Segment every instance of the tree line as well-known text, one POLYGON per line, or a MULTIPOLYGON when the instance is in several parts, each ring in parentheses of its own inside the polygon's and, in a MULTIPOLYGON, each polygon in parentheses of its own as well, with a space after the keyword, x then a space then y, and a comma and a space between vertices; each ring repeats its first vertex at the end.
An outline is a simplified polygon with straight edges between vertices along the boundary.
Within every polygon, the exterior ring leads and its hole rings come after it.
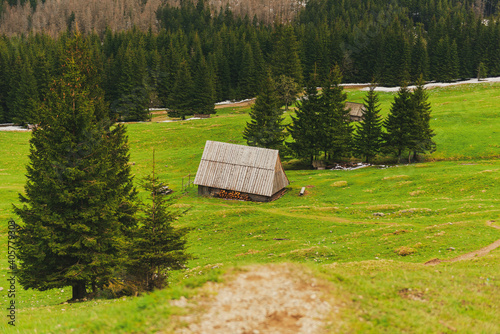
POLYGON ((364 100, 364 118, 354 126, 350 118, 350 110, 346 106, 347 95, 341 86, 342 76, 339 67, 334 67, 329 73, 326 80, 320 82, 317 75, 313 76, 306 88, 305 93, 299 100, 290 124, 284 124, 283 110, 277 88, 270 75, 266 80, 262 92, 257 98, 250 112, 251 121, 247 123, 243 136, 248 145, 276 149, 283 155, 291 155, 307 161, 312 165, 314 160, 337 161, 355 156, 369 163, 379 154, 393 154, 400 163, 404 155, 408 153, 408 162, 417 161, 419 154, 435 151, 434 133, 430 126, 431 108, 421 75, 414 90, 410 91, 407 85, 403 84, 394 99, 388 116, 383 120, 380 114, 379 98, 375 90, 376 85, 372 84, 364 100))
MULTIPOLYGON (((216 11, 203 1, 182 1, 179 6, 163 5, 156 12, 159 30, 151 26, 148 31, 134 27, 121 31, 114 31, 110 28, 100 31, 93 30, 86 32, 92 51, 90 56, 99 73, 106 100, 110 103, 114 118, 125 121, 148 120, 148 107, 168 107, 175 116, 183 117, 195 113, 213 113, 214 101, 236 100, 254 97, 260 93, 268 69, 275 80, 283 76, 302 87, 310 81, 312 74, 316 73, 320 80, 326 80, 330 67, 339 66, 345 82, 370 82, 374 78, 380 85, 398 85, 402 82, 415 82, 422 73, 424 80, 451 81, 463 78, 500 75, 500 22, 498 18, 498 1, 419 0, 386 2, 381 0, 344 1, 336 0, 310 0, 292 22, 265 24, 255 17, 237 16, 228 8, 216 11)), ((33 33, 15 37, 0 37, 0 121, 26 123, 33 106, 44 100, 48 85, 58 74, 62 47, 68 35, 67 31, 56 38, 44 33, 33 33)), ((75 27, 70 23, 67 28, 71 31, 75 27)))

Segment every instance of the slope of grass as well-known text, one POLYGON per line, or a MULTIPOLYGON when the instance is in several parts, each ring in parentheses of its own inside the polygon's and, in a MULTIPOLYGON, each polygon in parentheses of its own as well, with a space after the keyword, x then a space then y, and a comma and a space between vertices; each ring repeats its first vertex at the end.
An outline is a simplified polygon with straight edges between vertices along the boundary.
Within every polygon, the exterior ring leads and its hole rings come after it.
MULTIPOLYGON (((301 263, 334 283, 339 289, 332 292, 343 304, 344 329, 356 332, 445 332, 457 329, 461 332, 499 332, 497 300, 500 296, 500 283, 497 270, 500 264, 500 253, 497 249, 487 257, 461 263, 448 263, 433 267, 422 266, 425 261, 435 258, 447 259, 481 248, 500 238, 500 232, 485 223, 500 218, 499 170, 500 121, 497 101, 500 95, 500 84, 475 85, 429 90, 438 150, 426 159, 440 161, 381 169, 373 167, 349 171, 286 170, 291 183, 284 197, 272 203, 254 203, 198 197, 196 187, 181 191, 181 185, 194 177, 206 139, 244 144, 241 133, 248 118, 247 109, 223 108, 211 119, 170 123, 140 123, 128 125, 132 167, 137 179, 151 172, 153 147, 156 152, 157 170, 161 179, 169 183, 179 198, 177 207, 190 210, 178 223, 193 228, 189 238, 189 251, 197 257, 189 263, 189 271, 172 274, 172 288, 145 297, 94 301, 76 304, 60 304, 70 297, 70 288, 39 292, 21 290, 17 295, 18 323, 15 332, 86 332, 106 333, 151 332, 170 327, 169 315, 182 312, 167 305, 167 299, 196 294, 193 288, 205 281, 221 279, 219 269, 256 263, 292 262, 301 263), (306 196, 299 197, 298 193, 302 186, 307 186, 306 196)), ((23 190, 25 166, 27 162, 29 132, 0 132, 0 217, 2 221, 0 247, 6 248, 7 220, 12 217, 12 203, 17 203, 17 194, 23 190)), ((381 93, 383 114, 388 111, 393 94, 381 93)), ((351 91, 349 100, 360 101, 365 92, 351 91)), ((5 260, 0 268, 1 277, 9 276, 5 260)), ((5 293, 0 298, 2 305, 7 305, 9 299, 5 293)), ((14 330, 3 321, 0 330, 14 330)))

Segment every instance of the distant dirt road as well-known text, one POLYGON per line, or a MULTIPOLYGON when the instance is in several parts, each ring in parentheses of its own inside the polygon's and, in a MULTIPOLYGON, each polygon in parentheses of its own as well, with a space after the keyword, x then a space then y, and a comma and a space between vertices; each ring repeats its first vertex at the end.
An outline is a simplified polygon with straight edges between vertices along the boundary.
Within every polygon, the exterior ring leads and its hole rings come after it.
MULTIPOLYGON (((454 262, 471 259, 475 257, 480 257, 485 255, 497 248, 500 247, 500 239, 481 249, 468 253, 459 256, 451 259, 445 260, 441 260, 437 258, 426 262, 425 265, 436 265, 443 262, 454 262)), ((500 230, 500 226, 494 225, 492 224, 496 221, 487 221, 487 225, 500 230)))

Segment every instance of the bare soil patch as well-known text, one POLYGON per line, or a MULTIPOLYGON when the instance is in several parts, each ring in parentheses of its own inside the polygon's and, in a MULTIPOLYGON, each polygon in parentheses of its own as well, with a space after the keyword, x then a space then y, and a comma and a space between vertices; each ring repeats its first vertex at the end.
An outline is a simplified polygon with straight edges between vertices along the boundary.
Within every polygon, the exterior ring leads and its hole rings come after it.
POLYGON ((233 280, 220 284, 208 284, 204 287, 205 295, 213 297, 197 297, 190 303, 173 301, 174 306, 193 307, 186 316, 180 317, 179 321, 189 325, 183 328, 177 328, 175 332, 184 334, 199 333, 213 334, 226 333, 236 334, 259 333, 279 333, 286 334, 309 333, 326 333, 325 328, 328 324, 324 319, 330 314, 339 310, 327 300, 328 284, 304 273, 290 265, 256 266, 247 271, 236 275, 233 280))

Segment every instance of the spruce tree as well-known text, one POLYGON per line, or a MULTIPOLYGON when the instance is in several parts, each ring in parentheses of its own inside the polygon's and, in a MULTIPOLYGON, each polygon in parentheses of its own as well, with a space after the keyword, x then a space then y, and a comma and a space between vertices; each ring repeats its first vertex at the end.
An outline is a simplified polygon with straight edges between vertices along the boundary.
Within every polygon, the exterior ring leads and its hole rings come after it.
POLYGON ((292 25, 283 25, 279 24, 275 26, 274 45, 271 57, 271 66, 273 77, 278 77, 281 75, 285 75, 291 78, 300 85, 303 79, 302 68, 299 55, 299 46, 292 25))
POLYGON ((318 114, 318 110, 322 107, 320 97, 317 89, 317 85, 313 77, 307 86, 305 94, 298 103, 295 112, 295 116, 291 116, 292 122, 288 127, 288 131, 293 139, 294 141, 286 144, 297 158, 304 159, 308 159, 311 165, 312 165, 314 159, 319 155, 320 149, 320 144, 318 130, 321 126, 320 120, 318 114))
POLYGON ((193 84, 190 72, 189 67, 186 61, 182 61, 179 66, 176 76, 174 85, 170 94, 167 102, 167 106, 169 109, 169 116, 180 117, 184 120, 187 115, 192 115, 193 113, 192 101, 193 97, 193 84))
POLYGON ((418 153, 433 152, 436 150, 436 145, 432 138, 435 136, 434 131, 430 128, 431 110, 430 104, 428 101, 428 95, 424 87, 424 83, 422 75, 417 82, 417 85, 411 97, 411 102, 413 110, 414 119, 414 123, 412 127, 412 139, 411 137, 413 154, 413 160, 416 161, 418 157, 418 153))
POLYGON ((423 75, 424 79, 428 76, 429 66, 429 59, 427 50, 426 43, 424 36, 424 27, 420 24, 416 27, 418 27, 418 31, 412 50, 411 60, 412 62, 412 70, 411 68, 412 76, 412 80, 416 80, 421 75, 423 75))
POLYGON ((282 150, 285 137, 282 112, 273 80, 269 75, 263 85, 261 94, 257 96, 255 103, 252 107, 250 114, 251 121, 246 123, 246 127, 243 133, 243 137, 249 146, 254 146, 282 150))
POLYGON ((143 48, 133 49, 130 43, 125 43, 119 50, 115 63, 115 73, 119 73, 118 78, 112 79, 116 86, 115 93, 115 98, 111 104, 111 109, 118 119, 124 121, 143 121, 149 119, 149 111, 148 107, 149 103, 147 86, 147 71, 145 54, 143 48))
POLYGON ((39 103, 37 85, 30 60, 25 55, 22 59, 20 55, 14 62, 10 86, 9 94, 7 98, 7 106, 9 110, 9 117, 8 121, 22 125, 29 123, 32 123, 32 116, 39 103))
POLYGON ((124 128, 119 125, 112 129, 104 107, 102 90, 95 84, 95 72, 90 61, 88 45, 78 32, 66 41, 60 77, 54 81, 45 101, 40 108, 36 121, 38 125, 32 132, 25 193, 20 195, 21 205, 13 208, 23 221, 19 228, 17 245, 19 249, 18 255, 21 265, 18 274, 21 285, 26 289, 44 290, 71 286, 73 290, 72 300, 85 298, 89 287, 95 290, 107 284, 112 277, 113 269, 123 261, 121 253, 124 232, 135 225, 134 191, 128 163, 128 149, 124 128))
POLYGON ((239 87, 238 89, 239 97, 246 99, 255 97, 258 89, 257 88, 258 83, 256 74, 256 68, 254 62, 253 50, 250 43, 246 43, 242 56, 242 66, 239 79, 239 87))
POLYGON ((296 100, 299 93, 301 89, 299 85, 291 78, 284 75, 281 75, 276 82, 276 88, 278 96, 280 100, 280 105, 285 105, 285 111, 288 111, 288 107, 296 100))
POLYGON ((385 151, 394 153, 398 158, 398 163, 401 159, 403 152, 412 146, 412 136, 415 116, 414 115, 414 110, 411 99, 411 94, 405 82, 400 88, 391 106, 390 112, 384 122, 384 126, 386 131, 383 136, 385 151))
POLYGON ((142 187, 149 193, 149 203, 142 203, 140 213, 139 224, 133 231, 128 249, 129 262, 127 268, 129 275, 141 290, 148 291, 164 288, 168 283, 168 271, 182 269, 187 261, 193 257, 186 252, 186 236, 189 230, 188 228, 175 227, 174 223, 183 213, 171 208, 175 201, 165 191, 166 185, 159 180, 154 171, 154 156, 153 158, 153 174, 143 179, 142 187))
POLYGON ((346 103, 347 95, 344 91, 341 85, 342 77, 339 66, 335 66, 330 73, 322 88, 321 107, 318 111, 319 115, 320 129, 318 129, 318 135, 320 139, 322 149, 327 159, 332 158, 339 158, 349 156, 352 148, 352 127, 350 123, 350 119, 349 110, 346 109, 346 103))
POLYGON ((205 114, 215 114, 215 91, 214 84, 213 75, 208 65, 205 60, 202 54, 199 60, 195 66, 196 69, 195 74, 196 76, 193 85, 193 91, 191 105, 192 110, 196 113, 205 114))
POLYGON ((0 39, 0 123, 7 122, 7 98, 10 87, 9 82, 9 72, 8 67, 9 59, 9 55, 6 44, 3 39, 0 39))
POLYGON ((355 155, 364 158, 366 163, 369 163, 380 151, 382 144, 382 119, 380 113, 380 105, 378 95, 375 91, 376 85, 372 84, 364 100, 364 113, 363 118, 356 126, 356 131, 353 137, 355 155))

